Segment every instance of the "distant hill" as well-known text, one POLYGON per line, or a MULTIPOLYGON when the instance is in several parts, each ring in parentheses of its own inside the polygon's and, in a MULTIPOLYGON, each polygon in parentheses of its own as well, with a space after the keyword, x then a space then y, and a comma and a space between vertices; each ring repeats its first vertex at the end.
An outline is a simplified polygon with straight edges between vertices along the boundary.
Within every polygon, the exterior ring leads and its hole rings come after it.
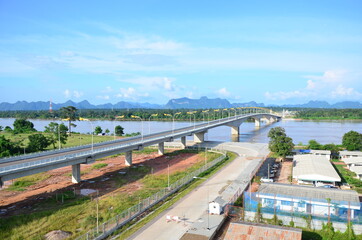
MULTIPOLYGON (((165 105, 145 103, 129 102, 122 101, 114 104, 109 103, 97 105, 93 105, 86 100, 77 103, 70 100, 64 103, 53 103, 53 110, 57 110, 62 107, 73 106, 79 109, 131 109, 138 108, 161 109, 195 109, 218 108, 245 107, 269 107, 267 106, 290 108, 290 107, 297 108, 336 108, 340 109, 345 108, 362 108, 362 103, 355 101, 346 101, 330 104, 325 101, 310 101, 304 104, 288 104, 279 106, 277 105, 266 105, 263 103, 258 103, 254 101, 243 103, 230 103, 228 100, 219 98, 211 99, 202 96, 200 99, 192 99, 184 97, 185 98, 171 99, 165 105)), ((33 102, 19 101, 15 103, 8 103, 6 102, 0 103, 0 111, 17 111, 34 110, 36 111, 49 109, 49 102, 41 101, 33 102)))

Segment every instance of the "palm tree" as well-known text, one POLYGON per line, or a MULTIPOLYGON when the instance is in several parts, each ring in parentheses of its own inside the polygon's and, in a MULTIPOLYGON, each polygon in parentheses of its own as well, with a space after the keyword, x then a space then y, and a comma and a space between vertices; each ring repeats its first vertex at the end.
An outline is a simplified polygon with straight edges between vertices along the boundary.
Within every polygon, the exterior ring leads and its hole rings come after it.
POLYGON ((68 121, 69 125, 69 136, 71 135, 71 131, 72 121, 74 121, 78 120, 78 117, 76 117, 76 113, 78 109, 76 107, 72 106, 67 106, 69 107, 62 107, 60 110, 62 114, 62 117, 66 118, 64 120, 68 121))

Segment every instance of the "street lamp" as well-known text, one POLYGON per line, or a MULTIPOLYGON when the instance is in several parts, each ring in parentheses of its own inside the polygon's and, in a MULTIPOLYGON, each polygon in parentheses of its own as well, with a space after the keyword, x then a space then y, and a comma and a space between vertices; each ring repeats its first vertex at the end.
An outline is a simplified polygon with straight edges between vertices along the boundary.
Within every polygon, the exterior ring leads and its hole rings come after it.
POLYGON ((126 116, 123 115, 121 116, 115 116, 115 119, 113 123, 114 131, 114 141, 116 138, 116 131, 115 126, 116 128, 115 124, 115 120, 118 119, 122 119, 126 116))
POLYGON ((86 121, 90 123, 91 125, 92 130, 91 128, 92 133, 91 131, 92 137, 92 147, 91 145, 92 152, 93 154, 94 146, 94 130, 92 121, 88 120, 90 119, 83 118, 79 118, 80 121, 86 121))
POLYGON ((173 122, 172 123, 172 134, 174 134, 175 125, 174 127, 175 117, 180 114, 182 113, 180 112, 178 112, 172 115, 170 114, 164 114, 164 116, 167 116, 172 117, 173 122))
POLYGON ((136 118, 141 120, 142 130, 142 137, 141 140, 142 138, 142 142, 143 144, 144 136, 143 123, 143 119, 141 117, 133 115, 131 115, 131 118, 136 118))
POLYGON ((230 110, 234 110, 235 114, 235 118, 236 118, 237 112, 235 108, 230 108, 230 110))
POLYGON ((203 123, 204 121, 205 114, 206 112, 208 119, 207 117, 208 121, 209 124, 209 110, 204 110, 203 112, 202 110, 203 118, 203 123))
POLYGON ((196 111, 191 111, 193 112, 188 112, 186 113, 190 115, 190 126, 191 124, 191 115, 194 115, 194 130, 195 128, 195 115, 194 114, 198 112, 196 111))
POLYGON ((230 117, 230 113, 228 109, 222 109, 221 119, 222 117, 223 119, 223 111, 228 111, 229 118, 230 117))
POLYGON ((149 125, 148 123, 149 127, 149 135, 150 133, 150 120, 153 116, 154 117, 158 116, 158 114, 151 114, 151 116, 149 118, 149 125))
MULTIPOLYGON (((207 230, 210 230, 209 221, 209 214, 210 216, 209 211, 209 186, 208 184, 204 184, 207 186, 207 230)), ((192 178, 197 179, 202 179, 207 180, 207 178, 197 177, 195 176, 192 178)))
POLYGON ((217 114, 215 114, 215 112, 219 112, 220 110, 219 109, 215 109, 214 112, 214 118, 216 121, 217 114))

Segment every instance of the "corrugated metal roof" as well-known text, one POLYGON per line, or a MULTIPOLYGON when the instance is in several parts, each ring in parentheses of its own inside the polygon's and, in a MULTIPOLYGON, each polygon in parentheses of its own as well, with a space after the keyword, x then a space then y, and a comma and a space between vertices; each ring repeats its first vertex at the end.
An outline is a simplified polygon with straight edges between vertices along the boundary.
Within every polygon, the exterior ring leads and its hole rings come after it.
POLYGON ((358 163, 362 164, 362 157, 349 157, 347 158, 343 158, 342 161, 343 161, 347 164, 353 164, 358 163))
POLYGON ((259 188, 258 192, 261 194, 269 194, 267 195, 273 194, 282 196, 282 195, 294 198, 305 199, 319 199, 325 201, 329 198, 332 202, 337 201, 341 201, 350 202, 351 204, 360 206, 358 194, 356 191, 350 190, 331 189, 306 186, 276 183, 262 183, 259 188))
POLYGON ((310 153, 315 154, 322 154, 331 155, 331 151, 329 150, 310 150, 310 153))
POLYGON ((264 240, 281 240, 279 239, 288 240, 298 240, 302 239, 302 229, 293 228, 262 224, 250 223, 246 223, 230 223, 229 227, 223 240, 264 240))
POLYGON ((362 152, 360 151, 340 151, 339 154, 341 156, 345 156, 349 155, 353 156, 351 155, 356 156, 362 156, 362 152))
POLYGON ((309 154, 302 155, 295 155, 293 163, 293 178, 302 180, 317 181, 340 182, 341 180, 338 174, 335 170, 330 162, 325 156, 321 156, 309 154))
POLYGON ((352 171, 359 175, 361 175, 362 173, 362 166, 351 166, 350 169, 352 171))

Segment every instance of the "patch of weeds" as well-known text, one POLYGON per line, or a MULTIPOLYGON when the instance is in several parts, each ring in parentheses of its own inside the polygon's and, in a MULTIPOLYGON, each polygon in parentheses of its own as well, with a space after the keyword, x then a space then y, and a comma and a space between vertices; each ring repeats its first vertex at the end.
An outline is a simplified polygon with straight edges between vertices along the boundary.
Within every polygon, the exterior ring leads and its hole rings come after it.
POLYGON ((93 165, 92 164, 92 169, 100 169, 109 165, 105 163, 98 163, 93 165))

